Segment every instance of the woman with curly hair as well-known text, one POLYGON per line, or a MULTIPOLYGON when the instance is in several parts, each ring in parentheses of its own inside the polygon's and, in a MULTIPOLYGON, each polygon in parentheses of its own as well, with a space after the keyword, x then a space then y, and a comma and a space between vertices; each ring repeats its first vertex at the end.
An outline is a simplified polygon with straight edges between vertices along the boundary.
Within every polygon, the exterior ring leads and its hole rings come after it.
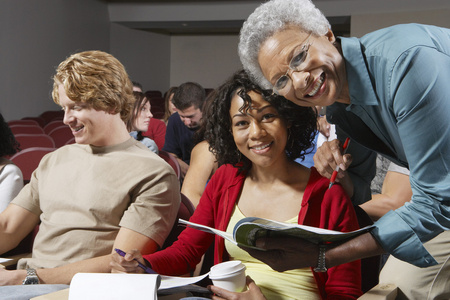
POLYGON ((19 144, 14 137, 8 125, 0 113, 0 212, 2 212, 23 187, 23 178, 21 170, 12 162, 6 158, 15 154, 19 150, 19 144))
MULTIPOLYGON (((220 166, 210 180, 190 221, 219 229, 231 233, 236 223, 244 217, 260 217, 288 223, 295 223, 341 231, 351 231, 358 228, 357 218, 350 200, 339 184, 328 189, 329 180, 319 175, 315 168, 310 169, 294 162, 295 158, 302 157, 311 146, 316 128, 316 114, 313 109, 297 106, 280 96, 269 94, 251 82, 244 71, 237 73, 219 88, 208 112, 205 137, 220 166)), ((212 299, 228 299, 241 297, 251 299, 355 299, 361 295, 360 262, 354 262, 331 268, 324 272, 317 272, 311 268, 297 269, 284 272, 275 271, 265 264, 251 257, 247 252, 222 238, 188 227, 180 235, 177 241, 169 248, 143 257, 136 251, 130 252, 124 258, 113 253, 111 265, 115 272, 142 272, 133 259, 137 259, 161 274, 179 275, 192 271, 210 245, 214 241, 214 264, 229 260, 241 260, 246 267, 248 289, 240 295, 214 286, 209 287, 215 294, 212 299)))

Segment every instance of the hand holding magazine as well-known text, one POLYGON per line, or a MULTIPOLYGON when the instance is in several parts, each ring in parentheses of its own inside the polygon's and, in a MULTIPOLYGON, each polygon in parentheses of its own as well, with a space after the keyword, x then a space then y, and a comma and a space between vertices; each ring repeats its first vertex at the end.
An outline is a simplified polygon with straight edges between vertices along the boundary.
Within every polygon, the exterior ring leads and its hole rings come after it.
POLYGON ((286 223, 255 217, 247 217, 240 220, 235 226, 232 234, 203 225, 179 219, 179 223, 203 231, 218 235, 237 245, 258 249, 255 245, 256 240, 263 237, 286 236, 296 237, 304 239, 316 244, 339 242, 345 241, 363 233, 370 231, 375 225, 371 225, 351 232, 342 232, 325 229, 303 225, 286 223))

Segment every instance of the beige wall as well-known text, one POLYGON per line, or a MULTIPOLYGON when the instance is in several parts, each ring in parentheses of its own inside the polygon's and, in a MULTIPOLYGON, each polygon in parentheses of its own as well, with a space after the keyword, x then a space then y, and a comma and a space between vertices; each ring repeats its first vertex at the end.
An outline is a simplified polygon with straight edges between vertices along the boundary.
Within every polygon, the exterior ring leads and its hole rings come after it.
POLYGON ((132 80, 139 82, 143 85, 144 90, 159 90, 163 91, 168 89, 170 77, 169 69, 170 63, 170 36, 143 31, 130 29, 121 25, 112 23, 111 26, 110 40, 111 38, 110 48, 110 52, 123 63, 132 80))
MULTIPOLYGON (((127 11, 123 6, 114 8, 99 0, 10 0, 0 2, 0 112, 9 120, 38 115, 46 110, 59 108, 51 101, 50 94, 52 84, 51 80, 55 67, 70 54, 80 51, 95 49, 108 51, 119 58, 124 64, 132 79, 139 81, 143 84, 145 89, 158 89, 163 92, 172 86, 188 81, 196 81, 208 88, 215 88, 241 66, 237 53, 238 35, 208 35, 170 36, 135 30, 116 24, 112 21, 124 21, 115 15, 125 12, 134 15, 138 10, 140 19, 149 16, 139 6, 127 11)), ((314 2, 329 16, 352 15, 352 36, 361 36, 365 33, 397 23, 414 22, 432 24, 450 28, 450 9, 448 0, 382 0, 378 1, 366 0, 323 0, 314 2)), ((152 9, 153 17, 163 20, 167 17, 186 16, 186 9, 198 13, 191 18, 231 17, 238 19, 247 16, 260 1, 243 1, 237 10, 236 5, 221 7, 227 4, 222 1, 219 8, 211 3, 193 4, 185 9, 176 5, 163 6, 164 11, 152 9), (216 15, 202 11, 204 5, 207 12, 215 11, 216 15)))
POLYGON ((0 111, 7 120, 18 119, 28 116, 36 116, 46 110, 56 110, 60 108, 51 100, 50 94, 52 86, 51 76, 53 76, 56 66, 68 56, 76 52, 95 49, 109 51, 109 21, 107 7, 105 3, 93 0, 41 0, 37 1, 17 0, 0 1, 0 111))
POLYGON ((170 77, 170 85, 179 85, 184 82, 191 81, 197 82, 206 88, 214 88, 226 80, 232 73, 242 67, 237 53, 238 35, 215 36, 203 35, 201 36, 176 36, 172 37, 171 42, 170 77))
POLYGON ((351 36, 361 37, 363 35, 372 31, 397 24, 406 23, 420 23, 433 25, 450 28, 450 9, 439 9, 441 10, 417 11, 405 12, 387 13, 365 14, 356 14, 351 16, 351 36))

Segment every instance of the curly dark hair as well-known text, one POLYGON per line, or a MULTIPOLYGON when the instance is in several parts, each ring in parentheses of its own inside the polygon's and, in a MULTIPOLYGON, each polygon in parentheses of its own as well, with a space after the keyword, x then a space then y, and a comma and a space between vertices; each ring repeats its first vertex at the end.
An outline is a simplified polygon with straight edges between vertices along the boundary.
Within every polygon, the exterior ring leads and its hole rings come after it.
POLYGON ((245 71, 242 70, 237 72, 228 80, 215 91, 215 96, 207 112, 205 138, 210 145, 210 149, 215 155, 219 165, 226 164, 230 164, 237 166, 244 170, 248 170, 251 166, 250 160, 241 154, 237 148, 232 133, 232 124, 229 112, 233 96, 237 93, 244 101, 244 105, 240 108, 243 110, 251 106, 252 100, 248 94, 251 91, 261 94, 264 100, 272 104, 278 112, 281 118, 291 125, 289 129, 288 139, 285 150, 288 158, 292 160, 299 158, 303 159, 306 154, 310 153, 313 145, 317 128, 317 111, 310 107, 302 107, 294 104, 283 97, 262 89, 251 81, 249 77, 245 71))
POLYGON ((20 146, 18 142, 16 140, 9 126, 5 121, 1 113, 0 114, 0 157, 9 156, 13 155, 17 152, 21 150, 19 147, 20 146))

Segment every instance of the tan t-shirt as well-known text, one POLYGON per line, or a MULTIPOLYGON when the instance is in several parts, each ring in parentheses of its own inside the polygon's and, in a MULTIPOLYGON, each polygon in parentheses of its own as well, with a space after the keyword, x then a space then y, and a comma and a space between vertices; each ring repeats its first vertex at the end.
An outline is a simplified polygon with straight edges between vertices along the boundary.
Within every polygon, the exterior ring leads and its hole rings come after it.
POLYGON ((19 262, 18 268, 30 267, 39 268, 50 268, 111 253, 114 240, 121 226, 133 230, 149 237, 162 246, 174 223, 180 203, 179 182, 172 168, 159 157, 139 142, 131 138, 125 142, 111 147, 98 147, 76 144, 65 146, 45 156, 32 176, 31 181, 12 202, 40 216, 41 224, 33 248, 33 255, 31 259, 24 259, 19 262))

